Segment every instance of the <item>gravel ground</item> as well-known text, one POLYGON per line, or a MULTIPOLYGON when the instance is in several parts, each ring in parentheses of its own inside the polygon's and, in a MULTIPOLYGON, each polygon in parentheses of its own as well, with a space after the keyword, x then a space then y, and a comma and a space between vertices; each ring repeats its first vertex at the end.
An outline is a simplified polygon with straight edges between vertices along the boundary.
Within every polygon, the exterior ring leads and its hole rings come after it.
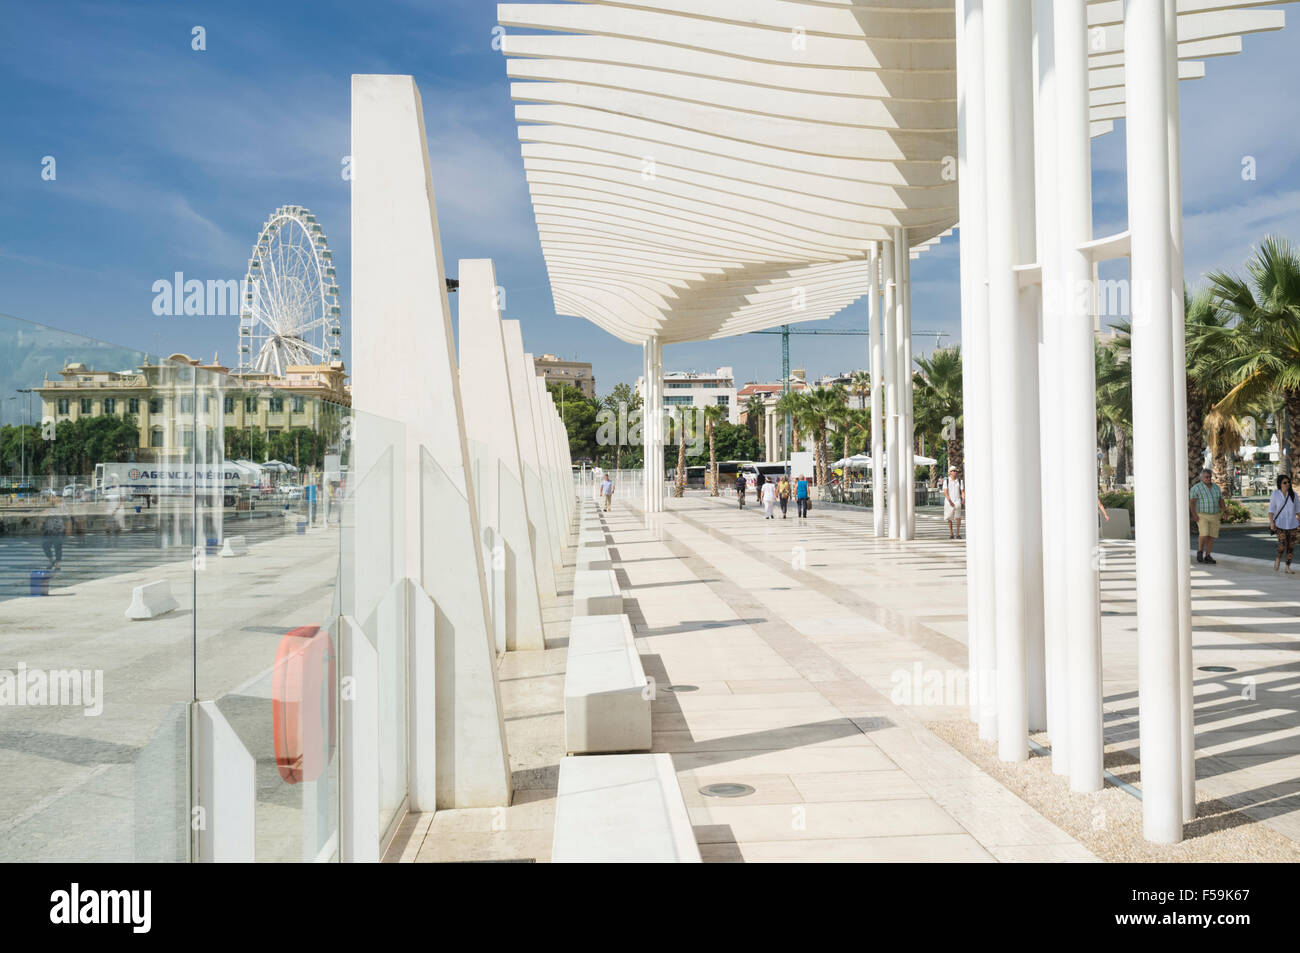
MULTIPOLYGON (((1052 775, 1050 757, 1033 753, 1025 763, 1008 763, 997 760, 995 743, 979 740, 976 725, 963 720, 931 723, 927 727, 965 755, 972 762, 1081 843, 1102 860, 1116 862, 1300 862, 1300 845, 1220 800, 1198 796, 1198 818, 1186 826, 1184 842, 1174 845, 1151 844, 1142 838, 1141 801, 1108 782, 1103 791, 1087 794, 1070 793, 1067 779, 1052 775)), ((1140 788, 1137 765, 1130 754, 1106 748, 1105 769, 1126 782, 1140 788)), ((1031 736, 1034 741, 1047 748, 1045 735, 1031 736)))

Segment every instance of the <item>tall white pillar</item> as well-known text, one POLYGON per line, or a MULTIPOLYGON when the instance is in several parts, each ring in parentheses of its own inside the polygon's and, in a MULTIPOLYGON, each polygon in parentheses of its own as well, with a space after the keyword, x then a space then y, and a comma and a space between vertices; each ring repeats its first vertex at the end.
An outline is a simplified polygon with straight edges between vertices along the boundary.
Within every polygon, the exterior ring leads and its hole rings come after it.
MULTIPOLYGON (((1017 4, 990 3, 984 13, 986 69, 988 306, 991 342, 1006 370, 993 376, 991 396, 994 407, 1023 409, 1021 371, 1027 346, 1021 320, 1019 281, 1015 266, 1020 263, 1020 211, 1032 186, 1032 170, 1017 166, 1016 85, 1028 81, 1029 59, 1028 31, 1023 27, 1031 8, 1017 4)), ((1026 493, 1027 439, 1018 413, 1001 412, 993 417, 992 428, 993 445, 1004 462, 999 469, 999 497, 1013 503, 998 508, 994 531, 996 562, 994 579, 998 685, 998 750, 1001 761, 1020 761, 1028 758, 1027 615, 1026 493)))
POLYGON ((958 154, 962 315, 964 457, 960 464, 968 501, 966 558, 971 717, 978 725, 980 739, 995 739, 997 721, 992 520, 993 506, 990 346, 988 303, 986 238, 987 220, 984 19, 983 0, 957 0, 958 57, 958 154))
MULTIPOLYGON (((1183 255, 1180 114, 1177 45, 1176 0, 1165 0, 1165 33, 1167 49, 1167 98, 1171 234, 1171 282, 1175 291, 1171 325, 1173 366, 1174 436, 1173 458, 1177 475, 1175 486, 1181 495, 1190 485, 1186 426, 1187 408, 1183 255)), ((1180 743, 1184 822, 1194 820, 1196 816, 1195 783, 1195 740, 1190 571, 1187 531, 1180 514, 1173 527, 1177 549, 1180 696, 1180 743)))
POLYGON ((1139 651, 1139 724, 1144 833, 1148 840, 1169 844, 1182 840, 1183 809, 1180 706, 1179 561, 1187 558, 1181 547, 1175 548, 1169 527, 1183 522, 1183 495, 1162 485, 1158 475, 1168 464, 1171 424, 1183 425, 1174 417, 1173 370, 1171 229, 1167 44, 1163 4, 1145 0, 1124 0, 1129 223, 1131 239, 1132 374, 1139 386, 1133 387, 1134 463, 1136 498, 1136 580, 1139 651))
POLYGON ((646 350, 648 362, 647 390, 651 397, 646 403, 644 428, 646 447, 648 489, 647 494, 647 512, 655 513, 664 511, 664 483, 665 475, 664 452, 665 443, 662 346, 657 335, 647 339, 646 350))
MULTIPOLYGON (((1054 41, 1054 0, 1035 0, 1034 18, 1037 77, 1035 113, 1037 246, 1041 273, 1041 307, 1039 353, 1041 484, 1045 498, 1050 499, 1061 480, 1059 411, 1059 357, 1063 304, 1060 289, 1061 260, 1059 234, 1058 195, 1056 71, 1054 41)), ((1068 620, 1061 610, 1065 604, 1063 553, 1058 543, 1060 530, 1053 516, 1040 520, 1044 581, 1044 639, 1047 717, 1053 773, 1063 776, 1069 774, 1066 694, 1069 679, 1065 655, 1068 620)))
POLYGON ((914 492, 915 472, 914 454, 915 436, 913 409, 913 376, 912 371, 910 250, 906 229, 900 229, 903 239, 899 246, 901 252, 897 259, 901 267, 901 280, 899 292, 899 306, 901 325, 899 338, 900 350, 900 371, 899 380, 901 389, 900 438, 899 442, 903 465, 900 475, 902 481, 901 538, 909 540, 915 538, 915 496, 914 492))
POLYGON ((880 287, 881 243, 876 243, 870 250, 868 263, 869 271, 868 298, 870 346, 870 428, 872 467, 872 502, 874 535, 879 538, 886 534, 886 515, 884 503, 884 437, 882 415, 883 391, 882 387, 883 375, 882 314, 879 297, 880 287))
POLYGON ((1053 25, 1056 63, 1058 216, 1060 251, 1060 295, 1063 310, 1059 349, 1059 482, 1062 501, 1055 509, 1063 571, 1064 615, 1070 622, 1066 643, 1068 751, 1071 790, 1082 792, 1099 791, 1103 785, 1103 736, 1097 516, 1096 397, 1093 321, 1093 270, 1089 257, 1079 247, 1092 240, 1091 147, 1089 124, 1088 26, 1086 0, 1056 0, 1053 25))
POLYGON ((887 534, 890 539, 898 538, 900 530, 897 481, 899 468, 897 464, 898 436, 898 402, 897 355, 898 350, 896 312, 897 288, 895 260, 897 251, 894 241, 884 243, 882 271, 884 286, 883 326, 884 330, 883 374, 885 413, 884 425, 886 473, 887 534))

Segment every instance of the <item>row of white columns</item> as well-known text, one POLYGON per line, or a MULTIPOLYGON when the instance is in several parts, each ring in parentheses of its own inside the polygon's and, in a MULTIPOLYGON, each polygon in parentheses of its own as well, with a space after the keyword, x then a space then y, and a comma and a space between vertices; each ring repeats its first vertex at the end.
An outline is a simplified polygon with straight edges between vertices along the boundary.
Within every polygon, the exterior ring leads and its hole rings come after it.
MULTIPOLYGON (((1087 0, 1034 0, 1033 5, 961 0, 957 4, 959 149, 965 445, 964 477, 970 505, 967 526, 970 712, 982 738, 996 740, 1000 759, 1014 761, 1028 757, 1028 733, 1047 729, 1055 774, 1068 775, 1072 791, 1097 791, 1103 784, 1102 684, 1096 499, 1094 323, 1095 261, 1131 246, 1135 472, 1164 473, 1171 451, 1184 487, 1188 477, 1180 424, 1185 418, 1175 0, 1124 0, 1130 234, 1098 242, 1092 236, 1087 0)), ((1139 708, 1144 823, 1147 839, 1174 843, 1195 811, 1190 640, 1189 566, 1182 531, 1182 497, 1162 484, 1137 485, 1139 708)))
POLYGON ((914 478, 914 451, 915 433, 912 394, 910 255, 906 228, 895 227, 892 240, 878 243, 868 254, 869 282, 868 297, 871 391, 872 489, 873 521, 875 536, 906 540, 915 538, 914 478))
POLYGON ((356 511, 353 543, 344 545, 342 674, 355 682, 355 702, 344 707, 340 766, 343 860, 377 860, 383 832, 377 830, 379 791, 405 779, 409 810, 506 806, 511 798, 511 778, 497 673, 499 651, 544 648, 541 607, 556 601, 556 576, 571 534, 575 501, 567 436, 557 408, 524 351, 519 323, 500 320, 495 270, 489 260, 460 262, 459 361, 457 356, 419 93, 409 76, 353 76, 352 98, 352 307, 373 319, 353 340, 353 446, 349 475, 356 511), (395 754, 382 742, 396 733, 393 718, 405 720, 407 745, 395 754), (377 750, 406 763, 382 765, 377 750))

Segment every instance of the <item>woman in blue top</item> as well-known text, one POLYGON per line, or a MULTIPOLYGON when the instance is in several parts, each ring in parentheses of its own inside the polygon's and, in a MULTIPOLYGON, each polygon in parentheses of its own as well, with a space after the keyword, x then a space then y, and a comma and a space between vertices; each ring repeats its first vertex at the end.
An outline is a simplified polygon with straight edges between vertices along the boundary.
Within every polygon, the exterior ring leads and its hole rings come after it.
POLYGON ((805 475, 801 475, 797 478, 796 488, 797 514, 799 518, 805 518, 808 509, 809 495, 808 481, 805 475))

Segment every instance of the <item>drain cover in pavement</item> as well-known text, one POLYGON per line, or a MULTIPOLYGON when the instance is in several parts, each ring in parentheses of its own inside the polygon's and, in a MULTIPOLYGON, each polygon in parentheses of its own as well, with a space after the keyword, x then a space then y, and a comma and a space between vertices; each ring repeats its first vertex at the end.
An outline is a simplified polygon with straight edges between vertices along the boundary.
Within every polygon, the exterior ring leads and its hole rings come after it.
POLYGON ((1199 667, 1200 671, 1216 673, 1229 673, 1237 671, 1232 667, 1221 665, 1208 665, 1199 667))
POLYGON ((699 789, 701 794, 710 797, 731 798, 747 796, 755 792, 755 788, 746 784, 725 782, 707 785, 699 789))
POLYGON ((674 685, 664 686, 665 691, 676 693, 681 692, 691 692, 699 690, 698 686, 682 684, 684 685, 674 685))

